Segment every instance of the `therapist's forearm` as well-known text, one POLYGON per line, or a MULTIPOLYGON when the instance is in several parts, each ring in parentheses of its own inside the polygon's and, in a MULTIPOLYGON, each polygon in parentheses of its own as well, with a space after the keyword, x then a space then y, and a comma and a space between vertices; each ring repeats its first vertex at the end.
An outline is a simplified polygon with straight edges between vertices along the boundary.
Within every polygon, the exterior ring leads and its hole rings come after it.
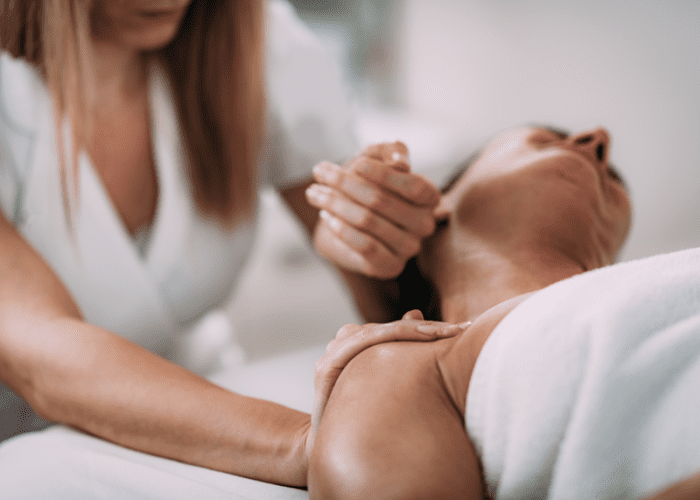
POLYGON ((188 463, 277 483, 301 486, 306 484, 305 434, 310 424, 310 416, 278 405, 233 394, 155 355, 112 333, 84 322, 77 306, 59 279, 37 253, 0 213, 0 380, 28 401, 40 415, 50 420, 67 424, 124 446, 188 463))
POLYGON ((34 347, 33 364, 42 369, 26 369, 21 392, 40 415, 50 420, 64 423, 125 447, 195 465, 279 484, 306 486, 305 433, 309 425, 309 415, 271 403, 234 394, 115 335, 74 319, 60 319, 49 322, 38 322, 29 334, 34 347))

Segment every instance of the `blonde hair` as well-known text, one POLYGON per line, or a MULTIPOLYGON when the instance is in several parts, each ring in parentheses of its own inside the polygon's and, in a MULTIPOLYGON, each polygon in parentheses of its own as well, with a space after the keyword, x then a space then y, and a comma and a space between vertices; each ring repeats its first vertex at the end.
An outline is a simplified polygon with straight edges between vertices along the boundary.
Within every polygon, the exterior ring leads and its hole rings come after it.
MULTIPOLYGON (((167 46, 144 55, 161 61, 169 76, 189 161, 189 174, 197 207, 204 214, 229 223, 249 213, 254 206, 256 191, 256 167, 263 130, 264 110, 263 0, 193 0, 174 39, 167 46)), ((0 47, 16 58, 22 58, 36 66, 44 77, 56 109, 57 137, 64 194, 77 189, 75 152, 80 151, 90 136, 90 108, 94 87, 91 71, 90 16, 90 0, 0 0, 0 47), (63 116, 70 121, 73 134, 66 154, 62 123, 63 116)))

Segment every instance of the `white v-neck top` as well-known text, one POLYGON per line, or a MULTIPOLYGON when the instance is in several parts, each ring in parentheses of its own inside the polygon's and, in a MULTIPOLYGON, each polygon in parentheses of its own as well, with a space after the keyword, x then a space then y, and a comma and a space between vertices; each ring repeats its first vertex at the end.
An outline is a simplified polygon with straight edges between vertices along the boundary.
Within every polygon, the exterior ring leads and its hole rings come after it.
MULTIPOLYGON (((188 178, 177 115, 167 77, 156 64, 150 69, 149 82, 153 148, 159 188, 158 204, 146 244, 142 246, 126 230, 89 158, 83 153, 79 158, 79 194, 73 219, 74 235, 70 236, 64 212, 52 109, 44 82, 33 67, 4 53, 0 57, 0 206, 5 216, 49 264, 72 294, 87 321, 113 331, 155 352, 167 355, 174 336, 230 295, 251 249, 256 217, 239 224, 232 230, 225 230, 196 212, 188 178)), ((352 106, 339 69, 285 1, 267 0, 267 74, 268 130, 266 146, 259 167, 259 183, 283 187, 309 178, 312 166, 322 159, 341 160, 353 154, 357 145, 354 134, 352 106)))

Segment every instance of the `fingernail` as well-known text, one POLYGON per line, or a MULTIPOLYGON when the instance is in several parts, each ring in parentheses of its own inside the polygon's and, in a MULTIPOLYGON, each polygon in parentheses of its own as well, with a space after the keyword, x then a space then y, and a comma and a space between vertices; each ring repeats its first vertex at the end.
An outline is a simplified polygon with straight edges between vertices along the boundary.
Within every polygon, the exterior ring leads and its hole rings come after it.
POLYGON ((329 199, 329 195, 326 189, 321 186, 317 184, 313 184, 306 190, 306 194, 315 200, 318 204, 324 205, 328 203, 329 199))
POLYGON ((332 229, 335 229, 336 224, 337 226, 337 221, 334 221, 335 218, 328 212, 324 209, 323 209, 319 211, 319 217, 322 219, 331 226, 332 229))
POLYGON ((323 209, 319 214, 329 225, 334 232, 339 233, 342 227, 341 221, 337 218, 333 216, 323 209))
POLYGON ((455 324, 450 324, 452 325, 448 325, 441 330, 441 334, 444 336, 453 336, 464 331, 464 329, 461 325, 455 324))
POLYGON ((471 321, 467 321, 462 323, 461 323, 458 325, 457 326, 462 329, 465 330, 474 323, 471 321))
POLYGON ((321 163, 314 166, 313 170, 314 176, 320 180, 329 184, 336 184, 339 179, 339 173, 329 164, 321 163))
POLYGON ((394 162, 402 161, 408 164, 409 160, 409 159, 408 155, 405 155, 399 152, 396 151, 392 153, 391 157, 394 162))

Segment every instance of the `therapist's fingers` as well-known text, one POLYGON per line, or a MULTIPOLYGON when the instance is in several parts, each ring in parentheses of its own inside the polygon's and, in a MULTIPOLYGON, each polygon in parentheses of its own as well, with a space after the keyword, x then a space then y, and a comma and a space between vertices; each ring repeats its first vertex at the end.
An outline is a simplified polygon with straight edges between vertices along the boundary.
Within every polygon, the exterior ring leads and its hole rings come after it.
POLYGON ((410 171, 407 148, 402 142, 370 145, 362 153, 342 167, 329 162, 322 162, 314 167, 315 182, 306 191, 307 202, 320 210, 321 217, 314 234, 314 243, 318 252, 331 262, 343 268, 375 278, 390 279, 399 275, 408 260, 419 252, 422 239, 434 232, 436 226, 434 210, 440 198, 440 193, 429 180, 410 171))
MULTIPOLYGON (((405 198, 400 194, 347 168, 343 168, 329 162, 321 162, 313 168, 314 178, 319 184, 312 187, 318 191, 310 193, 318 198, 328 197, 329 206, 321 206, 349 223, 353 223, 353 219, 366 215, 361 209, 363 208, 389 221, 398 228, 417 237, 424 237, 433 233, 435 226, 435 219, 433 213, 434 205, 431 198, 428 204, 422 204, 405 198), (346 200, 346 205, 330 206, 335 200, 346 200), (323 186, 330 188, 324 191, 323 186)), ((372 172, 389 171, 399 174, 386 165, 379 164, 374 160, 363 160, 364 163, 372 163, 372 172)), ((386 176, 395 175, 387 172, 386 176)))
POLYGON ((440 191, 429 179, 419 174, 411 172, 404 161, 381 160, 375 157, 364 155, 359 155, 346 164, 344 168, 353 172, 371 182, 383 187, 413 204, 432 207, 436 206, 440 199, 440 191))
POLYGON ((417 254, 420 249, 420 240, 413 236, 403 233, 387 222, 379 219, 376 224, 377 232, 383 233, 384 241, 380 240, 372 235, 361 231, 339 219, 325 210, 320 210, 319 215, 323 222, 327 224, 334 235, 363 257, 369 261, 380 261, 374 264, 382 265, 382 261, 397 260, 396 264, 402 266, 407 259, 417 254))
POLYGON ((361 325, 349 324, 342 327, 336 334, 336 338, 327 345, 326 351, 325 362, 333 365, 342 367, 360 352, 367 348, 380 343, 399 341, 432 341, 437 339, 451 337, 463 331, 469 324, 454 324, 436 321, 426 321, 419 310, 412 310, 405 314, 402 319, 394 322, 361 325))
MULTIPOLYGON (((371 260, 383 253, 390 253, 401 259, 404 263, 419 252, 423 235, 417 235, 368 208, 358 204, 341 193, 327 186, 314 184, 306 190, 307 202, 321 210, 319 224, 326 225, 335 236, 343 241, 356 251, 371 260)), ((435 224, 432 218, 432 214, 425 214, 429 218, 424 220, 431 226, 424 228, 432 230, 435 224)), ((342 263, 332 258, 330 260, 342 265, 342 263)))
POLYGON ((314 233, 314 245, 318 253, 326 259, 349 271, 380 279, 393 279, 401 273, 409 256, 396 254, 376 238, 366 233, 359 231, 323 210, 319 213, 320 217, 314 233))
POLYGON ((407 147, 402 141, 397 141, 392 143, 381 143, 369 145, 362 151, 361 155, 376 159, 387 163, 391 163, 396 170, 404 172, 410 172, 410 167, 409 152, 407 147))
POLYGON ((326 351, 334 350, 338 342, 354 336, 359 332, 371 328, 376 328, 373 331, 376 340, 385 339, 388 332, 391 336, 388 340, 382 340, 376 343, 399 340, 434 340, 438 338, 443 338, 438 334, 441 330, 445 336, 449 336, 453 332, 460 333, 462 326, 443 322, 425 321, 422 312, 418 309, 414 309, 405 313, 400 321, 421 321, 425 325, 433 327, 437 325, 438 329, 421 328, 421 330, 414 332, 410 329, 395 329, 396 324, 404 326, 401 322, 395 322, 383 324, 369 324, 362 326, 354 324, 348 324, 339 329, 336 334, 335 339, 328 344, 326 351), (395 337, 402 335, 409 335, 409 337, 395 337), (427 335, 423 330, 430 331, 427 335), (415 338, 417 334, 420 338, 415 338))
POLYGON ((326 405, 336 381, 344 368, 354 357, 367 348, 380 343, 405 340, 414 341, 430 341, 454 336, 464 331, 471 323, 458 325, 432 321, 424 321, 420 311, 409 311, 402 320, 384 324, 346 325, 339 330, 335 339, 328 344, 325 355, 317 361, 314 375, 315 397, 312 415, 312 426, 307 444, 310 451, 326 405))
POLYGON ((336 193, 329 195, 333 198, 324 207, 320 206, 322 221, 327 223, 336 235, 357 251, 370 257, 379 250, 378 246, 384 247, 390 252, 401 258, 405 261, 419 252, 421 244, 421 238, 407 231, 384 218, 362 207, 351 206, 353 202, 336 193))
POLYGON ((403 315, 402 319, 405 320, 423 320, 424 318, 423 314, 422 313, 419 309, 414 309, 412 310, 407 312, 403 315))

